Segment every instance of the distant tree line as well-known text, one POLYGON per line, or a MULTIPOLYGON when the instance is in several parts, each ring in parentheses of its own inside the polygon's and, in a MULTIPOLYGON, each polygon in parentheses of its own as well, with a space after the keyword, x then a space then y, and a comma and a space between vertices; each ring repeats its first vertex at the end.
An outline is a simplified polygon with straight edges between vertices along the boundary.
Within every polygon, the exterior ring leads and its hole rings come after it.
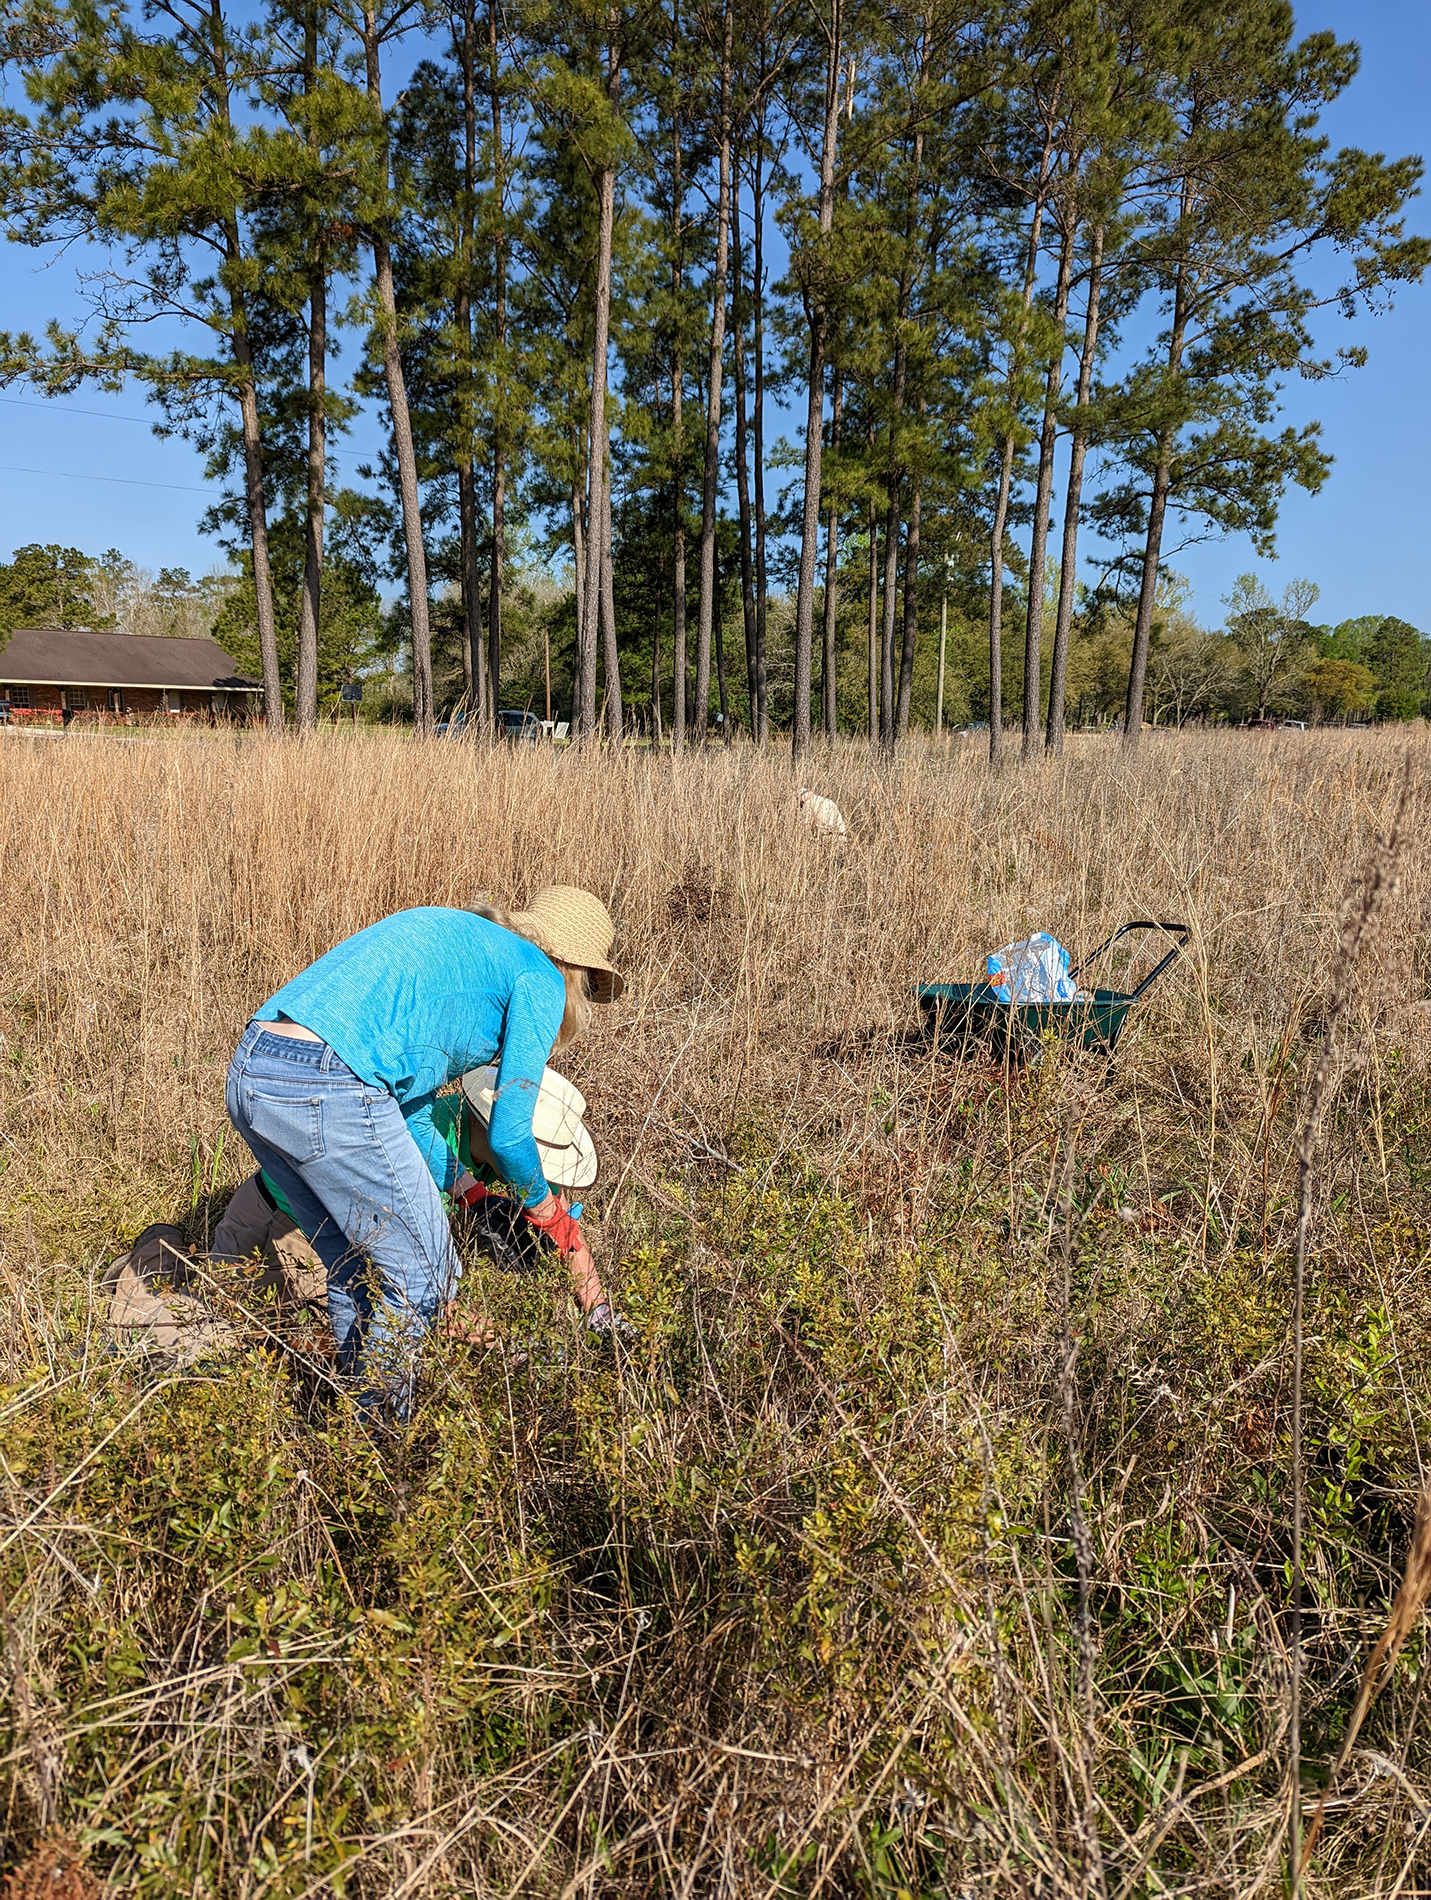
MULTIPOLYGON (((1223 629, 1209 632, 1189 612, 1184 578, 1164 566, 1150 632, 1146 702, 1149 724, 1164 726, 1296 717, 1314 723, 1360 724, 1431 717, 1431 638, 1398 617, 1370 614, 1327 627, 1308 620, 1318 592, 1307 580, 1294 581, 1275 603, 1255 574, 1239 577, 1223 629)), ((127 634, 216 638, 245 672, 259 670, 251 572, 245 567, 212 570, 196 580, 182 567, 148 571, 113 549, 96 558, 70 546, 28 544, 0 566, 0 650, 13 627, 95 628, 127 634)), ((342 686, 363 678, 374 683, 363 716, 381 720, 411 717, 411 680, 400 668, 403 604, 383 605, 371 567, 338 551, 328 565, 319 623, 317 697, 320 713, 338 713, 342 686)), ((551 708, 559 713, 570 690, 574 592, 519 566, 509 578, 503 689, 510 703, 547 712, 547 680, 553 679, 551 708)), ((1120 721, 1134 634, 1133 603, 1089 596, 1074 619, 1065 683, 1069 724, 1102 727, 1120 721)), ((915 669, 913 704, 919 723, 949 729, 988 719, 988 673, 976 626, 942 615, 947 665, 940 693, 936 642, 915 669)), ((285 708, 292 710, 303 548, 285 529, 274 538, 276 623, 285 708)), ((451 706, 462 693, 460 591, 449 585, 433 600, 434 666, 438 703, 451 706)), ((794 600, 780 592, 770 626, 774 688, 790 674, 794 600)), ((1040 712, 1046 717, 1051 690, 1051 655, 1044 654, 1040 712)), ((1044 596, 1051 611, 1061 589, 1057 567, 1049 566, 1044 596)), ((860 682, 848 680, 849 697, 857 700, 860 682)), ((851 653, 838 655, 846 675, 851 653)))
POLYGON ((1155 625, 1148 684, 1151 717, 1155 725, 1221 718, 1257 721, 1293 717, 1315 722, 1363 723, 1407 720, 1431 715, 1431 638, 1395 616, 1365 615, 1331 627, 1311 623, 1318 590, 1306 580, 1292 582, 1276 602, 1254 574, 1240 577, 1229 599, 1226 627, 1216 634, 1199 628, 1175 597, 1155 625))
MULTIPOLYGON (((995 761, 1016 711, 1024 754, 1059 749, 1066 723, 1114 667, 1127 744, 1168 697, 1165 554, 1175 533, 1243 532, 1266 554, 1287 483, 1316 490, 1330 465, 1316 425, 1279 425, 1281 385, 1359 364, 1361 344, 1322 358, 1311 338, 1316 310, 1372 311, 1427 268, 1428 244, 1403 228, 1421 162, 1330 147, 1317 120, 1355 77, 1357 49, 1321 32, 1297 40, 1286 0, 922 0, 891 11, 850 0, 533 0, 516 8, 469 0, 277 0, 238 13, 221 0, 31 0, 8 13, 0 54, 22 82, 0 120, 0 213, 18 242, 100 246, 95 326, 0 339, 0 372, 59 394, 86 378, 144 383, 169 429, 199 442, 228 491, 214 517, 244 566, 224 622, 253 644, 270 725, 313 723, 337 653, 392 640, 373 604, 379 567, 402 585, 401 634, 414 721, 430 727, 445 683, 484 721, 515 685, 534 692, 531 627, 542 620, 541 680, 568 702, 578 737, 645 728, 679 748, 741 724, 759 741, 788 724, 797 757, 814 731, 856 725, 884 753, 938 708, 933 639, 942 628, 948 706, 985 714, 995 761), (374 495, 336 482, 333 454, 363 400, 382 404, 388 427, 374 495), (1112 556, 1091 587, 1077 587, 1080 535, 1090 524, 1112 556), (570 594, 538 608, 531 574, 569 565, 570 594), (802 443, 771 440, 776 400, 804 420, 802 443), (183 324, 179 347, 147 344, 164 318, 183 324)), ((1376 674, 1369 645, 1318 660, 1376 674)), ((1320 673, 1329 704, 1356 692, 1352 674, 1320 673)))
POLYGON ((206 637, 238 583, 235 576, 220 569, 195 580, 185 568, 143 569, 114 548, 96 558, 70 546, 31 543, 14 550, 10 562, 0 564, 0 653, 7 635, 19 626, 111 630, 127 634, 168 637, 206 637))

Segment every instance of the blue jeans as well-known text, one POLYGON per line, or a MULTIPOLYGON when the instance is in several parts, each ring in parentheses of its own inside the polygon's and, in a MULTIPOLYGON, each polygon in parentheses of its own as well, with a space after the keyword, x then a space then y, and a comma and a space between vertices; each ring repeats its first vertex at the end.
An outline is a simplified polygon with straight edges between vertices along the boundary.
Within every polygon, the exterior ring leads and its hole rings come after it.
POLYGON ((275 1034, 266 1024, 251 1022, 230 1063, 225 1102, 232 1123, 260 1165, 288 1201, 295 1219, 323 1261, 327 1277, 327 1301, 342 1373, 358 1378, 358 1402, 367 1408, 386 1403, 403 1418, 410 1412, 421 1339, 455 1292, 461 1269, 454 1250, 443 1198, 391 1094, 359 1079, 327 1044, 275 1034))

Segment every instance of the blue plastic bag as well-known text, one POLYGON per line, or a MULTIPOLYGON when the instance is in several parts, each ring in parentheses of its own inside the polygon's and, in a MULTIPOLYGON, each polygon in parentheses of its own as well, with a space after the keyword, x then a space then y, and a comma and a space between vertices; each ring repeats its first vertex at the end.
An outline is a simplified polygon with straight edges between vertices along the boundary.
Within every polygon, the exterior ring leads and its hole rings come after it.
POLYGON ((987 977, 999 1000, 1006 1003, 1035 1004, 1074 1001, 1078 993, 1076 985, 1069 975, 1069 953, 1050 933, 1040 932, 1027 939, 1005 946, 987 957, 987 977))

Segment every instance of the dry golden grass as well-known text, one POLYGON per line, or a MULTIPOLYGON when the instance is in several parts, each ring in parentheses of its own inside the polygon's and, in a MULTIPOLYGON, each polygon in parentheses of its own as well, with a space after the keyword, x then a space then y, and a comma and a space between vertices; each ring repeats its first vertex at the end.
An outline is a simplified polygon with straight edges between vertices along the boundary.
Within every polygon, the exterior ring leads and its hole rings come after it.
MULTIPOLYGON (((1215 1203, 1231 1211, 1248 1190, 1241 1114, 1283 1038, 1316 1012, 1347 880, 1392 802, 1404 738, 1324 735, 1154 737, 1131 764, 1106 740, 1073 740, 1062 766, 990 782, 971 741, 953 741, 880 775, 853 744, 807 772, 847 812, 853 836, 842 857, 799 827, 787 761, 719 751, 676 771, 640 752, 616 760, 510 749, 491 754, 388 738, 270 747, 253 740, 6 742, 0 761, 8 915, 3 947, 9 1064, 0 1110, 25 1195, 62 1203, 67 1225, 98 1188, 118 1238, 141 1210, 127 1199, 160 1163, 188 1170, 191 1134, 212 1154, 223 1126, 221 1074, 251 1008, 324 949, 378 917, 409 904, 463 902, 481 891, 516 900, 544 881, 581 879, 613 903, 632 987, 579 1059, 615 1171, 639 1166, 667 1123, 715 1140, 757 1108, 791 1141, 839 1116, 868 1145, 862 1082, 872 1040, 912 1026, 909 985, 923 978, 975 978, 987 949, 1038 926, 1086 949, 1129 916, 1172 916, 1194 927, 1194 957, 1149 1000, 1159 1034, 1129 1039, 1127 1066, 1161 1099, 1177 1087, 1229 1110, 1206 1158, 1215 1203)), ((1396 1020, 1413 1062, 1425 1061, 1431 1024, 1412 1007, 1426 998, 1426 859, 1420 851, 1406 868, 1400 918, 1386 939, 1378 1021, 1396 1020)), ((1410 742, 1423 768, 1431 750, 1420 727, 1410 742)))
MULTIPOLYGON (((1431 740, 1407 733, 1151 736, 1132 762, 1108 739, 1073 738, 1062 763, 992 780, 970 740, 920 747, 887 771, 853 743, 811 758, 800 780, 839 801, 851 834, 840 851, 800 826, 789 759, 736 749, 685 760, 419 744, 399 734, 274 745, 255 738, 0 740, 0 826, 8 894, 0 954, 0 1348, 18 1435, 0 1544, 16 1693, 8 1816, 13 1843, 52 1827, 77 1833, 143 1893, 262 1893, 354 1893, 1015 1893, 1276 1892, 1283 1838, 1285 1323, 1299 1128, 1346 885, 1390 817, 1409 746, 1417 787, 1397 902, 1361 971, 1349 1021, 1356 1057, 1328 1113, 1313 1240, 1309 1715, 1328 1760, 1399 1563, 1428 1401, 1425 1216, 1431 1168, 1431 866, 1424 790, 1431 740), (344 1822, 288 1762, 303 1726, 276 1676, 248 1695, 233 1631, 275 1615, 271 1582, 204 1581, 170 1550, 123 1565, 81 1553, 136 1530, 120 1479, 90 1495, 116 1445, 188 1482, 155 1410, 198 1406, 105 1357, 93 1292, 102 1263, 151 1218, 186 1218, 196 1239, 247 1166, 224 1131, 222 1073, 252 1007, 331 944, 396 907, 523 897, 548 880, 586 883, 612 903, 629 990, 566 1063, 586 1091, 604 1166, 589 1225, 643 1332, 642 1370, 568 1364, 527 1389, 436 1354, 428 1440, 385 1476, 334 1413, 308 1416, 260 1354, 241 1411, 285 1476, 268 1538, 314 1604, 334 1563, 354 1606, 418 1602, 416 1524, 458 1500, 484 1604, 515 1590, 528 1683, 490 1672, 482 1750, 454 1716, 344 1772, 344 1822), (1057 1056, 1023 1076, 949 1062, 915 1037, 912 983, 978 976, 986 950, 1040 926, 1085 949, 1134 916, 1186 921, 1193 947, 1134 1013, 1113 1074, 1057 1056), (1092 1545, 1093 1675, 1078 1685, 1073 1518, 1092 1545), (66 1658, 96 1618, 95 1655, 110 1658, 127 1619, 143 1652, 109 1690, 66 1658), (88 1389, 111 1441, 83 1433, 72 1395, 88 1389), (369 1471, 341 1511, 310 1487, 369 1471), (470 1416, 474 1464, 453 1449, 454 1418, 470 1416), (388 1553, 363 1580, 364 1536, 388 1553)), ((1415 1717, 1391 1691, 1378 1709, 1389 1770, 1344 1777, 1308 1891, 1421 1892, 1428 1782, 1415 1717)), ((387 1697, 424 1706, 421 1665, 396 1641, 387 1697)), ((486 1288, 500 1320, 528 1324, 510 1289, 486 1288)))

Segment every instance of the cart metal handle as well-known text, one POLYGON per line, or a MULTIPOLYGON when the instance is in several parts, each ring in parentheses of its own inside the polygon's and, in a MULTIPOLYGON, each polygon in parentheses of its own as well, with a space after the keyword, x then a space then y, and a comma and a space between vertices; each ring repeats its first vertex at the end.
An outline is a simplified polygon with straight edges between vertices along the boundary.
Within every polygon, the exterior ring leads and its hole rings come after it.
POLYGON ((1167 954, 1145 977, 1136 990, 1127 998, 1131 1003, 1140 997, 1187 946, 1191 933, 1187 924, 1146 920, 1127 922, 1117 930, 1070 973, 1070 979, 1076 979, 1096 962, 1124 936, 1133 932, 1160 931, 1177 938, 1177 942, 1167 954))

